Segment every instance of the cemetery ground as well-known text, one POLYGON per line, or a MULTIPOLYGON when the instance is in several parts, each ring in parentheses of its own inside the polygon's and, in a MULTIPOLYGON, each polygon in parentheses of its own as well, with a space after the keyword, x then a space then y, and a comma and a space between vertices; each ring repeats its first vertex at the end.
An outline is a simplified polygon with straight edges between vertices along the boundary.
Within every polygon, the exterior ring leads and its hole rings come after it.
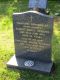
MULTIPOLYGON (((60 80, 60 19, 58 16, 57 19, 55 17, 54 24, 53 36, 52 43, 52 59, 55 63, 56 67, 54 74, 49 75, 41 74, 37 72, 35 72, 28 70, 24 71, 20 70, 13 69, 15 70, 8 69, 6 65, 7 61, 13 56, 14 52, 15 54, 14 47, 13 32, 13 28, 12 17, 13 12, 17 12, 26 11, 27 7, 27 5, 24 6, 19 4, 23 3, 23 4, 27 3, 27 0, 22 0, 22 3, 21 1, 19 2, 0 2, 0 80, 60 80)), ((55 1, 56 2, 48 2, 50 3, 49 6, 51 13, 51 15, 54 15, 56 11, 57 12, 58 11, 59 12, 60 7, 60 3, 55 1)))

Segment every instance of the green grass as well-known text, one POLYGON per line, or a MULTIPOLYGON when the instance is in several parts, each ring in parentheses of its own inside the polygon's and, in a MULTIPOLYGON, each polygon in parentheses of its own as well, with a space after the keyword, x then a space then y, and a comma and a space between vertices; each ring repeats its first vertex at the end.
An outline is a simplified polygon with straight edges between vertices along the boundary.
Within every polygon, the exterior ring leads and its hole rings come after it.
MULTIPOLYGON (((56 68, 55 73, 49 76, 50 75, 46 75, 35 72, 28 70, 29 71, 24 71, 13 69, 15 70, 8 69, 6 65, 7 61, 11 58, 14 53, 15 53, 14 48, 13 32, 13 28, 12 17, 13 12, 20 12, 28 10, 27 6, 29 6, 24 4, 26 4, 28 0, 20 0, 18 3, 17 0, 13 1, 15 2, 0 2, 0 80, 60 80, 60 18, 56 19, 54 22, 54 29, 53 34, 52 47, 53 59, 57 67, 56 68), (23 6, 22 4, 23 2, 23 6)), ((50 11, 51 9, 51 14, 52 14, 54 15, 57 9, 58 12, 60 12, 60 6, 59 2, 48 2, 50 3, 49 6, 50 11)))

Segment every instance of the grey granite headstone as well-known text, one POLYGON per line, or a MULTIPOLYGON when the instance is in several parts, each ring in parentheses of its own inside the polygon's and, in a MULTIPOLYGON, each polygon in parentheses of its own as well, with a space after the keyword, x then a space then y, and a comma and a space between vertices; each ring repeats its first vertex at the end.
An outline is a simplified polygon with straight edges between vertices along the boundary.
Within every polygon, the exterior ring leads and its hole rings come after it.
POLYGON ((53 65, 53 63, 51 59, 52 55, 51 57, 52 54, 51 53, 52 49, 50 48, 52 48, 51 43, 52 38, 53 26, 53 17, 49 16, 51 17, 48 16, 35 11, 27 11, 29 12, 17 13, 13 14, 13 25, 14 35, 15 51, 15 57, 14 55, 8 63, 7 62, 8 67, 15 67, 21 69, 29 69, 43 72, 50 73, 53 65))
POLYGON ((46 9, 47 5, 47 0, 29 0, 29 8, 35 8, 46 9))

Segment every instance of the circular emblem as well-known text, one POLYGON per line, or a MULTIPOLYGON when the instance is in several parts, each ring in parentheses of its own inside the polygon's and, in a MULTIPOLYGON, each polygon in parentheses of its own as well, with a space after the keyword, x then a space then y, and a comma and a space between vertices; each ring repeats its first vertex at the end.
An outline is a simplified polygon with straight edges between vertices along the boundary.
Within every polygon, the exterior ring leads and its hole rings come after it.
POLYGON ((24 64, 26 67, 30 67, 34 66, 34 61, 28 60, 29 61, 25 61, 24 64))

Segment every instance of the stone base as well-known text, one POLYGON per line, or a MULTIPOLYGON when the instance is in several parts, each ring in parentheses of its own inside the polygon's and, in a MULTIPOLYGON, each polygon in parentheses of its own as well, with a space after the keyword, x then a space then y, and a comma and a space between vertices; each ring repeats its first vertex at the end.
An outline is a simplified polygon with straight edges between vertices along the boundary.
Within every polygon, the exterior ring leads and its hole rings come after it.
POLYGON ((27 59, 23 59, 19 58, 14 55, 8 62, 7 65, 8 68, 12 68, 21 69, 28 69, 41 72, 46 73, 50 73, 52 71, 53 63, 51 62, 52 63, 47 63, 38 61, 34 61, 34 66, 30 66, 30 67, 24 65, 25 61, 29 61, 27 59))

